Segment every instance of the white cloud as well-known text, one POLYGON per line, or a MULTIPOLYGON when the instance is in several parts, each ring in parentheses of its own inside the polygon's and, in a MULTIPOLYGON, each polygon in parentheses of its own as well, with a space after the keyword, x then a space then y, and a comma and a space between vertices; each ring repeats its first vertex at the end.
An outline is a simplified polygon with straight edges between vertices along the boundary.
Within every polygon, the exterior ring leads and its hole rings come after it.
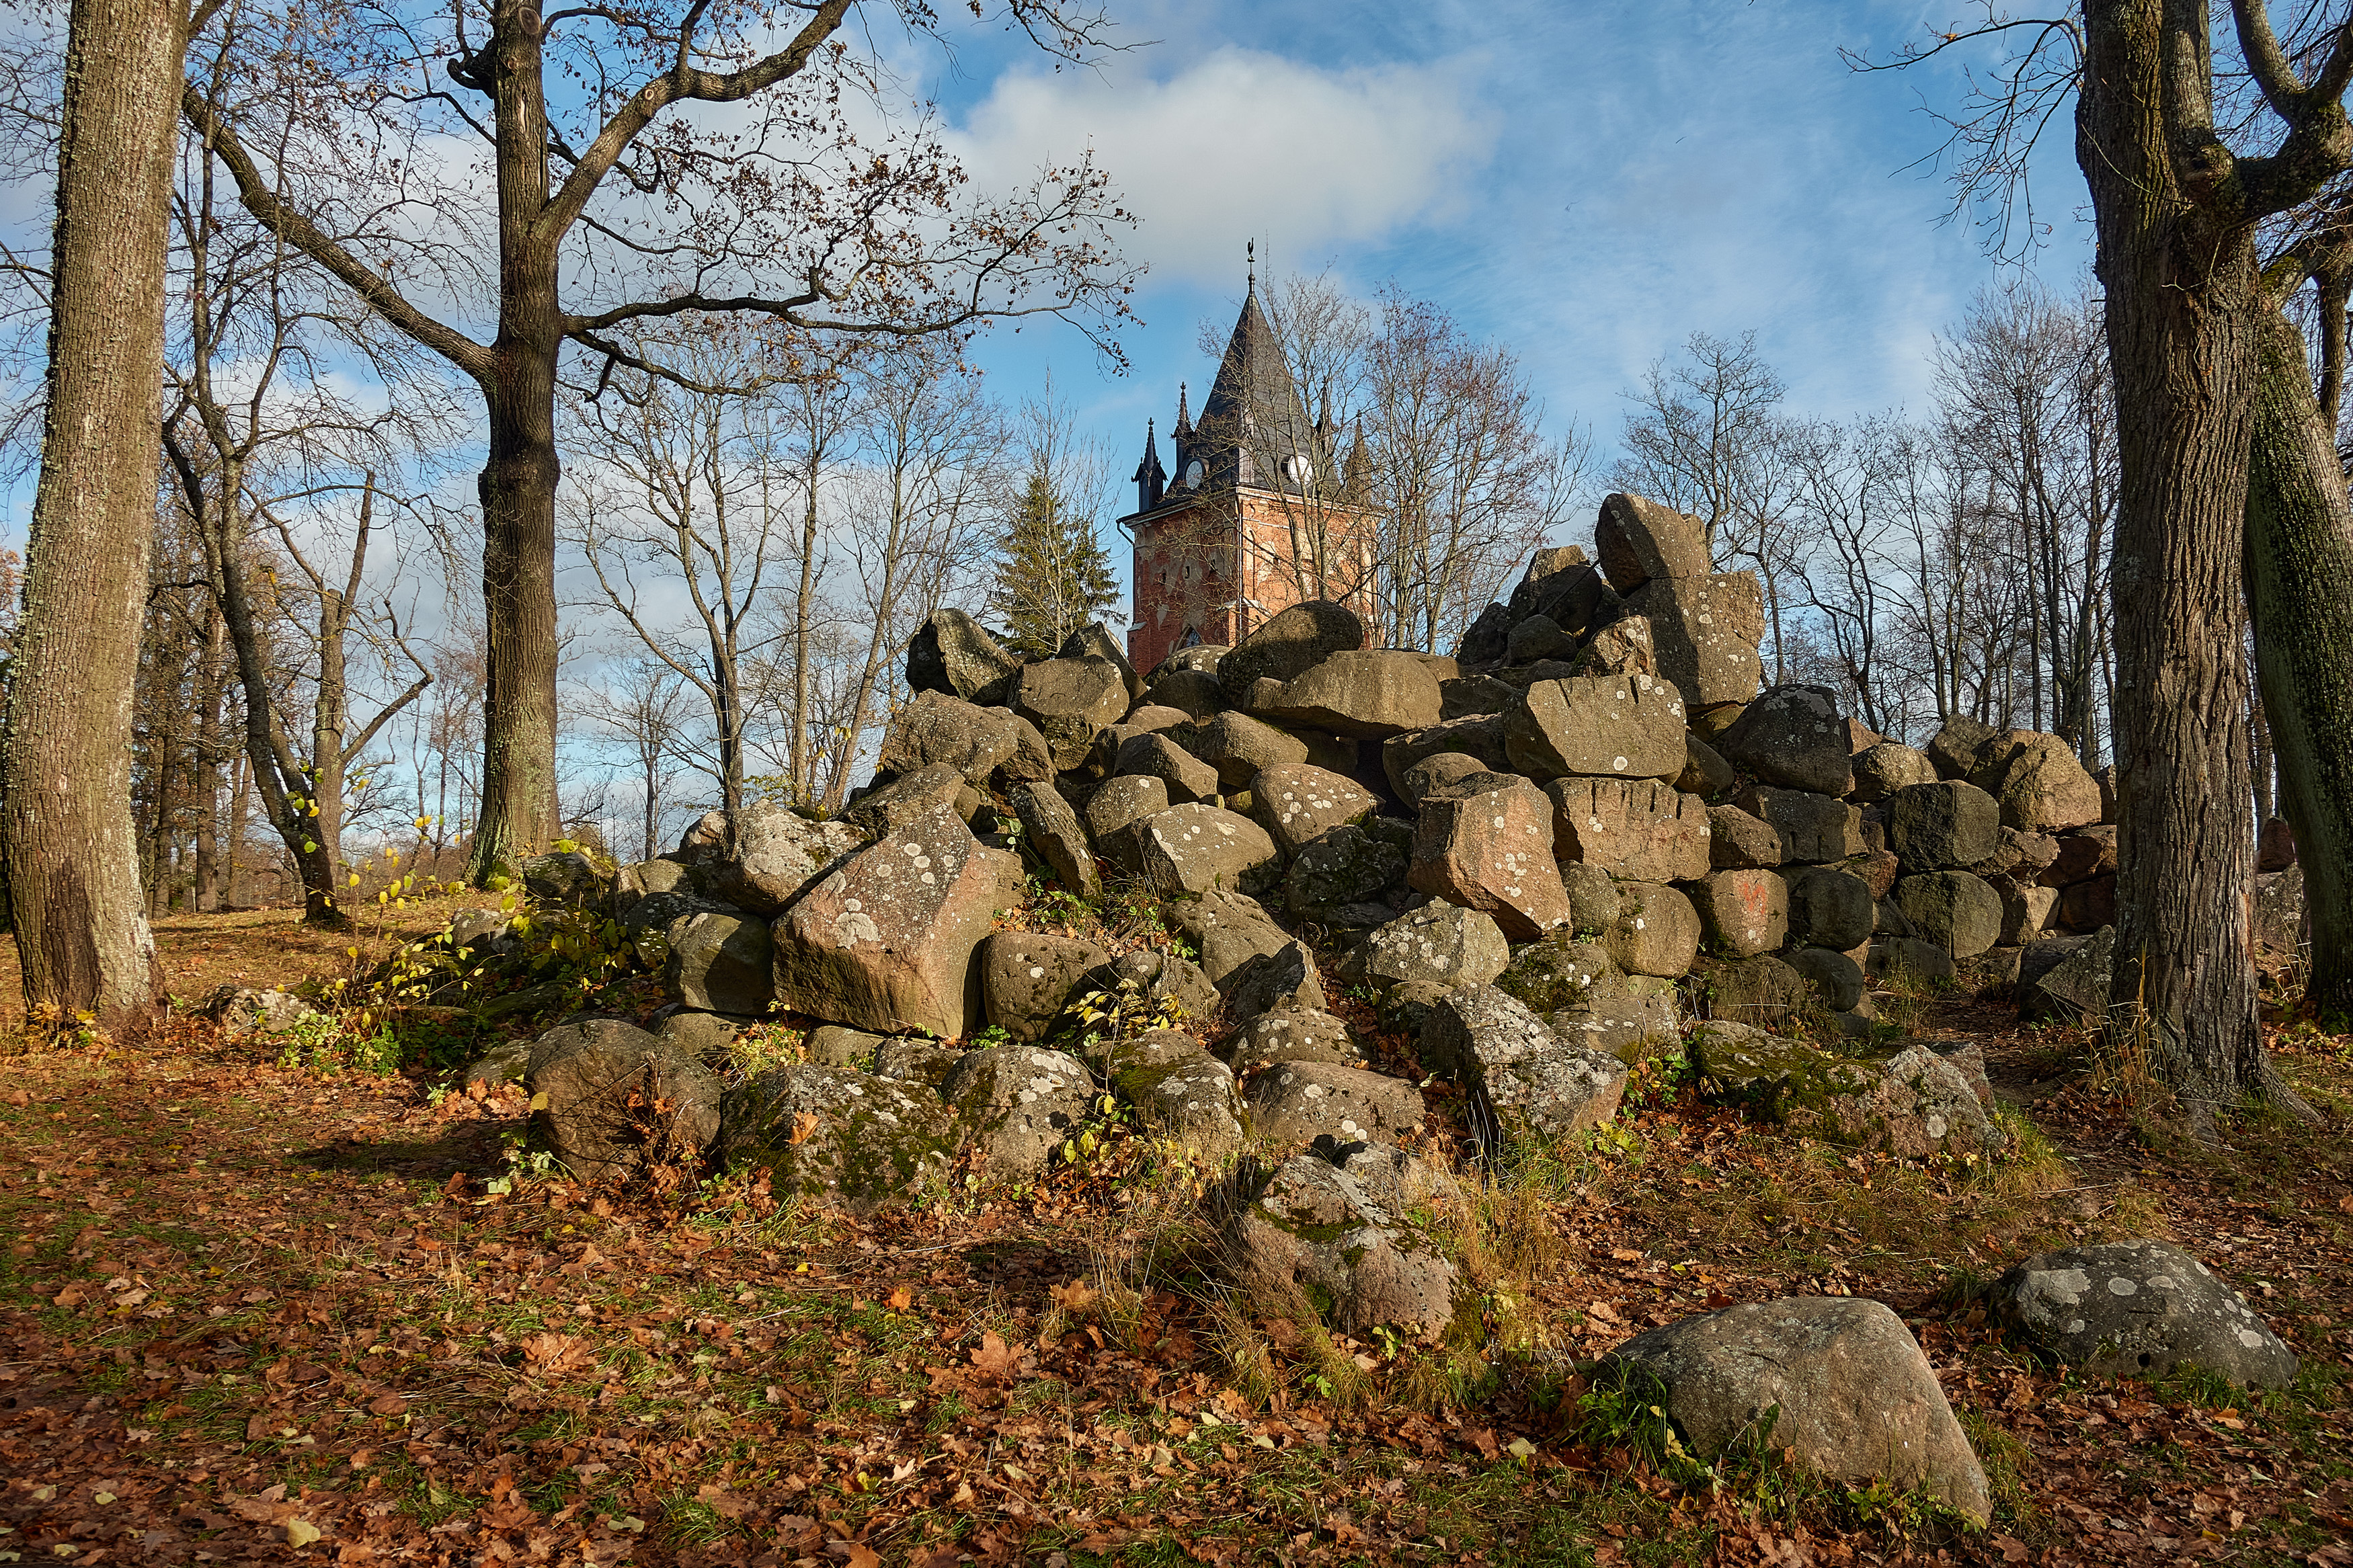
POLYGON ((1445 216, 1493 142, 1495 121, 1474 100, 1470 74, 1458 61, 1330 71, 1262 52, 1223 47, 1162 80, 1078 72, 1001 76, 951 141, 982 191, 1010 186, 1044 163, 1071 162, 1089 148, 1144 225, 1132 250, 1151 259, 1156 276, 1229 285, 1249 237, 1295 266, 1335 245, 1377 241, 1409 225, 1445 216))

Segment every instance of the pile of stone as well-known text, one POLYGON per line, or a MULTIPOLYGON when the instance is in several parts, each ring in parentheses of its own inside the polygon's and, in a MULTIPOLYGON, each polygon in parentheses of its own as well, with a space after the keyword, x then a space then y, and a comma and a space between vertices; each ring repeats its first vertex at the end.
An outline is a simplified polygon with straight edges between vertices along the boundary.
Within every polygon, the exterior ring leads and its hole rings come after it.
MULTIPOLYGON (((1253 1134, 1299 1149, 1318 1136, 1382 1144, 1421 1123, 1420 1090, 1367 1069, 1358 1043, 1326 1007, 1317 951, 1419 1041, 1421 1066, 1461 1089, 1480 1138, 1579 1130, 1609 1119, 1632 1063, 1679 1051, 1686 1016, 1767 1030, 1804 1010, 1851 1038, 1865 1069, 1763 1068, 1799 1047, 1750 1033, 1715 1037, 1727 1091, 1809 1113, 1817 1126, 1902 1147, 1940 1145, 1928 1122, 1980 1136, 1944 1099, 1983 1077, 1968 1062, 1926 1075, 1897 1041, 1873 1045, 1872 984, 1901 973, 2010 977, 2047 935, 2105 927, 2115 901, 2111 793, 2052 737, 1955 721, 1923 752, 1884 742, 1844 718, 1824 689, 1759 686, 1762 600, 1749 574, 1715 572, 1697 521, 1630 495, 1610 496, 1597 522, 1598 564, 1573 547, 1540 552, 1508 602, 1488 607, 1453 658, 1373 647, 1349 608, 1321 601, 1283 609, 1232 647, 1190 647, 1141 676, 1099 626, 1081 630, 1050 659, 1023 663, 961 612, 935 614, 909 647, 910 700, 890 724, 874 779, 838 821, 813 822, 771 805, 702 820, 674 854, 621 873, 616 907, 678 1000, 659 1031, 691 1055, 774 1010, 820 1022, 792 1081, 739 1092, 718 1145, 745 1158, 828 1097, 863 1111, 916 1086, 958 1102, 939 1153, 1003 1122, 1014 1076, 1056 1104, 1109 1092, 1169 1136, 1220 1158, 1253 1134), (997 928, 1034 874, 1092 899, 1109 874, 1145 889, 1197 955, 1108 953, 1078 940, 997 928), (1117 1016, 1160 1026, 1096 1029, 1082 1061, 1071 1007, 1097 991, 1141 999, 1117 1016), (990 1025, 1027 1054, 1017 1066, 961 1047, 990 1025)), ((997 1174, 1050 1155, 1060 1112, 976 1157, 997 1174)), ((533 865, 534 889, 577 902, 577 867, 533 865)))

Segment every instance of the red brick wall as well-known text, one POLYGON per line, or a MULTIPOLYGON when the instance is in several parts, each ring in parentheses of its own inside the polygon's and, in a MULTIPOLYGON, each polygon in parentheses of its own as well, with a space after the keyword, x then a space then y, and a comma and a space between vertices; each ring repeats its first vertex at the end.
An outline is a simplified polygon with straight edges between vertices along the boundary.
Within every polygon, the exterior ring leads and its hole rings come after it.
MULTIPOLYGON (((1208 497, 1208 504, 1161 509, 1149 519, 1122 520, 1134 532, 1132 627, 1128 634, 1130 662, 1139 670, 1148 673, 1179 647, 1189 626, 1203 644, 1228 645, 1298 600, 1294 575, 1282 568, 1292 553, 1290 532, 1278 497, 1243 489, 1231 498, 1208 497), (1235 500, 1252 544, 1240 562, 1241 582, 1237 585, 1231 532, 1235 500), (1232 605, 1238 599, 1255 601, 1259 608, 1244 608, 1240 626, 1232 605)), ((1371 605, 1358 593, 1348 601, 1371 624, 1371 605)), ((1374 521, 1370 514, 1357 514, 1368 545, 1374 521)))

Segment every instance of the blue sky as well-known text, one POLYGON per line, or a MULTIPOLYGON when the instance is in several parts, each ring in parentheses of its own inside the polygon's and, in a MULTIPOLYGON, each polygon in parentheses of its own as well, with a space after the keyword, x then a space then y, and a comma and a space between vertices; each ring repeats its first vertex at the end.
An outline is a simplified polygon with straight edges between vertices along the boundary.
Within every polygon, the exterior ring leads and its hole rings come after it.
MULTIPOLYGON (((1333 274, 1365 293, 1390 278, 1518 352, 1556 423, 1583 422, 1607 453, 1644 368, 1698 330, 1729 336, 1751 330, 1789 384, 1792 408, 1831 416, 1926 401, 1932 341, 1998 271, 1968 220, 1947 224, 1953 191, 1939 171, 1908 167, 1943 140, 1922 99, 1950 107, 1965 89, 1956 61, 1903 73, 1854 74, 1839 57, 1841 45, 1879 57, 1956 16, 1905 5, 1499 0, 1348 5, 1128 2, 1115 6, 1125 37, 1154 41, 1084 71, 1053 72, 1036 52, 994 35, 960 35, 955 67, 907 51, 956 132, 955 143, 984 182, 1092 147, 1143 220, 1129 248, 1152 269, 1134 303, 1145 324, 1124 334, 1134 373, 1109 378, 1075 331, 997 332, 979 350, 1003 393, 1033 388, 1045 371, 1131 461, 1148 415, 1166 428, 1180 378, 1200 389, 1212 367, 1195 344, 1201 320, 1229 323, 1243 287, 1242 243, 1257 236, 1262 266, 1333 274)), ((2062 117, 2042 153, 2038 200, 2061 225, 2035 265, 2053 284, 2071 285, 2089 261, 2069 120, 2062 117)))

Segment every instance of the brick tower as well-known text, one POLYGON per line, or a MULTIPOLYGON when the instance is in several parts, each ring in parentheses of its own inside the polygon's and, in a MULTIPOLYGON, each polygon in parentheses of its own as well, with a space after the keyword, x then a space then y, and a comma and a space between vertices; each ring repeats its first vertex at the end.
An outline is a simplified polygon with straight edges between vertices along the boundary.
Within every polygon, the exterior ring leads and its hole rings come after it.
POLYGON ((1134 541, 1130 662, 1146 673, 1180 647, 1200 644, 1230 646, 1280 610, 1310 598, 1339 599, 1374 626, 1372 584, 1377 519, 1362 502, 1361 461, 1335 462, 1336 435, 1327 411, 1314 413, 1288 369, 1255 294, 1254 267, 1244 303, 1197 425, 1189 416, 1183 386, 1172 434, 1174 478, 1161 466, 1152 425, 1136 474, 1138 510, 1118 521, 1134 541))

